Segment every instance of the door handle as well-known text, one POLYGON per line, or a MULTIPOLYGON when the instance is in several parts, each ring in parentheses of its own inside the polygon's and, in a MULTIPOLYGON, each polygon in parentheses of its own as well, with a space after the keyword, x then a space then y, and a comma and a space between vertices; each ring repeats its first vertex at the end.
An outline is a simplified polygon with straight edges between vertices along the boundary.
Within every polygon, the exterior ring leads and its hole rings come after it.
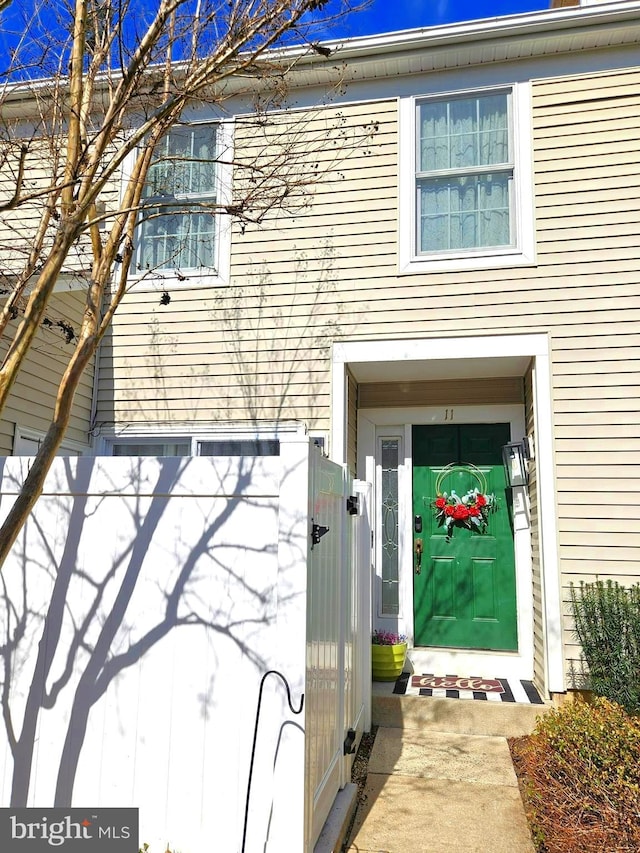
POLYGON ((422 539, 416 539, 414 543, 415 561, 415 574, 421 574, 422 565, 423 541, 422 539))

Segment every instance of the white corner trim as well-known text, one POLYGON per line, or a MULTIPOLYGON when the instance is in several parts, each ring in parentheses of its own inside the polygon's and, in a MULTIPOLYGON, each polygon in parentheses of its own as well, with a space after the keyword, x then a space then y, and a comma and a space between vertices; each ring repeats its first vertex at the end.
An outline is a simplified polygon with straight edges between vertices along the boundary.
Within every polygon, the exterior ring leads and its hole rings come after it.
POLYGON ((338 345, 334 343, 333 348, 333 359, 331 381, 331 436, 329 452, 330 459, 339 464, 346 464, 347 409, 347 395, 348 385, 347 378, 346 361, 336 357, 336 349, 338 345))
POLYGON ((551 401, 551 386, 550 359, 548 353, 536 355, 534 378, 534 396, 535 428, 538 448, 536 461, 538 482, 540 548, 542 594, 544 605, 545 662, 547 671, 547 685, 549 692, 566 692, 562 638, 562 604, 557 525, 557 507, 555 483, 553 420, 551 401))

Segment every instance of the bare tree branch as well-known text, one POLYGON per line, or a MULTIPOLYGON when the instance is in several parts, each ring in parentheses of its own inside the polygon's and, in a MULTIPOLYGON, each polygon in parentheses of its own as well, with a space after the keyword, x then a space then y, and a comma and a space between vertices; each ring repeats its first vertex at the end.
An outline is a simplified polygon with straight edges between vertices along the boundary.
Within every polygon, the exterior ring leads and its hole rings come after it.
MULTIPOLYGON (((46 80, 31 81, 18 51, 9 64, 9 81, 0 92, 0 161, 13 180, 0 182, 0 274, 12 287, 0 314, 0 335, 8 335, 16 316, 20 321, 11 336, 0 370, 0 416, 41 326, 58 327, 74 346, 59 387, 51 423, 22 491, 0 529, 0 567, 41 491, 43 481, 68 426, 78 385, 129 286, 138 218, 143 205, 143 192, 159 142, 189 107, 199 103, 219 111, 232 90, 253 97, 261 91, 286 92, 286 80, 304 54, 304 48, 275 55, 272 49, 295 40, 323 58, 310 34, 326 13, 329 0, 231 0, 223 5, 215 0, 164 0, 142 8, 125 0, 73 0, 55 7, 60 29, 41 39, 34 19, 34 30, 19 47, 29 59, 39 50, 44 64, 63 70, 46 80), (86 278, 86 298, 80 330, 48 316, 54 286, 65 272, 86 278), (20 233, 23 244, 2 255, 2 234, 20 233), (90 260, 78 265, 77 255, 90 260)), ((275 207, 285 208, 302 189, 320 175, 301 166, 300 152, 310 148, 304 133, 291 134, 275 156, 276 140, 265 131, 265 151, 241 163, 233 200, 208 206, 212 215, 223 213, 240 221, 258 223, 275 207)), ((262 112, 259 98, 253 103, 257 123, 262 112)))

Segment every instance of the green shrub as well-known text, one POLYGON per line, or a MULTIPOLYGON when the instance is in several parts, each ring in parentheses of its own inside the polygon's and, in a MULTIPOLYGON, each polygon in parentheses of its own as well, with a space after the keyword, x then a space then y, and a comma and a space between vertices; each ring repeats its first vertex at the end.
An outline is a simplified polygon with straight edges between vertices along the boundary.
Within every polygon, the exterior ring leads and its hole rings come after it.
POLYGON ((589 685, 597 695, 605 697, 620 704, 630 713, 640 713, 640 584, 627 588, 611 581, 590 583, 581 583, 579 593, 571 585, 571 599, 576 637, 580 642, 589 672, 589 685))
POLYGON ((550 712, 541 718, 531 736, 510 741, 511 748, 532 833, 540 851, 547 853, 606 853, 640 851, 640 719, 630 716, 619 705, 598 697, 592 703, 576 702, 550 712))

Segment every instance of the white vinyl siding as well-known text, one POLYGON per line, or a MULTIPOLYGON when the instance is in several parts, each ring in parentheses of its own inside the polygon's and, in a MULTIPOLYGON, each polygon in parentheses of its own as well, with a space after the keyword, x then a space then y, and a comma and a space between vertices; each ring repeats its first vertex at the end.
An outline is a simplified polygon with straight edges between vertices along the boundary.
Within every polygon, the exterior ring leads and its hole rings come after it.
MULTIPOLYGON (((329 361, 331 341, 403 337, 550 332, 554 342, 581 341, 588 356, 581 379, 561 375, 568 367, 554 363, 554 393, 563 397, 562 386, 569 382, 572 396, 583 395, 575 404, 583 410, 590 398, 594 357, 609 360, 628 334, 635 333, 640 310, 637 283, 640 266, 634 246, 638 215, 626 214, 632 228, 622 228, 605 213, 596 224, 597 205, 572 205, 591 181, 575 179, 570 197, 564 184, 557 193, 550 185, 559 154, 555 141, 561 126, 549 130, 547 144, 535 139, 539 263, 536 268, 481 269, 402 277, 396 275, 398 140, 394 101, 357 105, 341 110, 350 127, 375 120, 380 126, 365 155, 351 157, 314 189, 307 209, 270 217, 260 226, 249 226, 234 236, 231 286, 211 296, 187 288, 173 293, 170 307, 161 306, 156 293, 132 293, 126 300, 103 347, 98 417, 123 422, 196 420, 200 422, 245 419, 300 418, 316 429, 329 429, 329 361), (107 418, 113 402, 116 418, 107 418)), ((619 395, 619 405, 630 406, 627 390, 619 387, 618 368, 609 374, 607 399, 619 395)), ((537 105, 541 87, 557 93, 560 82, 533 86, 537 105)), ((608 184, 611 165, 595 169, 608 184)), ((637 191, 629 190, 629 203, 640 210, 637 191)), ((533 113, 539 138, 539 105, 533 113)), ((585 136, 580 151, 590 157, 585 136)), ((632 156, 622 148, 619 159, 632 156)), ((588 92, 590 78, 580 83, 588 92)))
MULTIPOLYGON (((15 452, 16 428, 22 428, 29 435, 44 436, 52 418, 58 386, 74 347, 74 343, 67 344, 61 331, 55 325, 51 328, 41 328, 23 364, 3 412, 0 430, 0 455, 10 455, 15 452)), ((91 417, 93 369, 92 363, 81 377, 74 399, 69 426, 66 435, 68 450, 88 448, 91 417)), ((48 313, 51 318, 67 323, 77 331, 79 330, 85 291, 72 291, 68 293, 53 294, 48 313)), ((10 336, 18 320, 11 324, 0 351, 4 353, 10 336)))
MULTIPOLYGON (((556 505, 550 509, 557 519, 565 614, 568 607, 568 583, 597 577, 635 582, 640 572, 636 506, 640 497, 640 259, 640 180, 639 151, 640 71, 635 69, 533 81, 530 86, 536 230, 536 265, 445 269, 398 276, 400 138, 396 99, 342 106, 343 127, 354 128, 375 123, 378 129, 361 152, 334 167, 330 132, 324 161, 329 171, 309 196, 307 207, 274 215, 234 236, 230 286, 212 295, 190 288, 175 293, 167 311, 155 293, 132 293, 119 313, 102 352, 98 423, 222 422, 296 418, 315 430, 330 428, 330 363, 332 342, 546 333, 550 340, 556 505)), ((565 618, 563 638, 572 656, 577 654, 569 618, 565 618)), ((412 393, 396 383, 396 396, 412 393)), ((545 667, 544 657, 537 652, 536 668, 545 667)))
MULTIPOLYGON (((552 341, 558 524, 565 613, 569 614, 570 584, 597 578, 636 583, 640 572, 640 538, 635 507, 640 497, 640 356, 637 232, 640 227, 640 171, 637 166, 640 72, 636 71, 556 81, 537 86, 534 130, 537 162, 538 223, 549 237, 539 254, 546 266, 557 259, 566 270, 570 293, 582 296, 552 341), (580 285, 592 283, 592 297, 580 285)), ((579 652, 568 614, 563 637, 567 649, 569 682, 572 686, 571 668, 579 669, 579 652)))
MULTIPOLYGON (((18 208, 9 208, 0 212, 0 286, 10 283, 12 276, 22 274, 27 260, 27 250, 32 247, 48 207, 44 200, 47 196, 38 192, 58 180, 55 161, 48 141, 30 140, 25 163, 25 174, 28 178, 27 187, 35 196, 21 203, 18 208)), ((91 276, 91 242, 89 233, 85 230, 65 257, 59 277, 60 292, 69 285, 76 287, 79 282, 87 283, 91 276)), ((6 163, 3 159, 0 174, 0 202, 4 201, 15 192, 16 163, 9 156, 6 163)), ((116 178, 99 196, 106 214, 117 209, 119 194, 119 182, 116 178)), ((43 243, 42 259, 51 247, 56 233, 56 218, 47 227, 43 243)))
MULTIPOLYGON (((133 289, 115 317, 101 350, 102 375, 98 395, 98 421, 176 423, 187 421, 206 423, 302 419, 312 430, 329 431, 329 358, 332 340, 349 313, 342 291, 351 287, 351 278, 361 264, 369 263, 371 276, 391 276, 395 265, 394 243, 397 225, 395 189, 397 179, 396 106, 393 101, 371 107, 367 103, 343 110, 329 109, 312 114, 310 132, 318 137, 318 163, 326 172, 321 183, 307 192, 307 208, 296 200, 289 215, 275 209, 263 223, 234 229, 230 286, 211 291, 188 288, 188 282, 172 290, 170 306, 160 305, 159 292, 133 289), (367 134, 365 127, 377 123, 377 131, 357 150, 340 151, 341 134, 367 134), (354 220, 354 207, 361 211, 354 220)), ((236 144, 248 161, 252 158, 237 138, 236 144)))

